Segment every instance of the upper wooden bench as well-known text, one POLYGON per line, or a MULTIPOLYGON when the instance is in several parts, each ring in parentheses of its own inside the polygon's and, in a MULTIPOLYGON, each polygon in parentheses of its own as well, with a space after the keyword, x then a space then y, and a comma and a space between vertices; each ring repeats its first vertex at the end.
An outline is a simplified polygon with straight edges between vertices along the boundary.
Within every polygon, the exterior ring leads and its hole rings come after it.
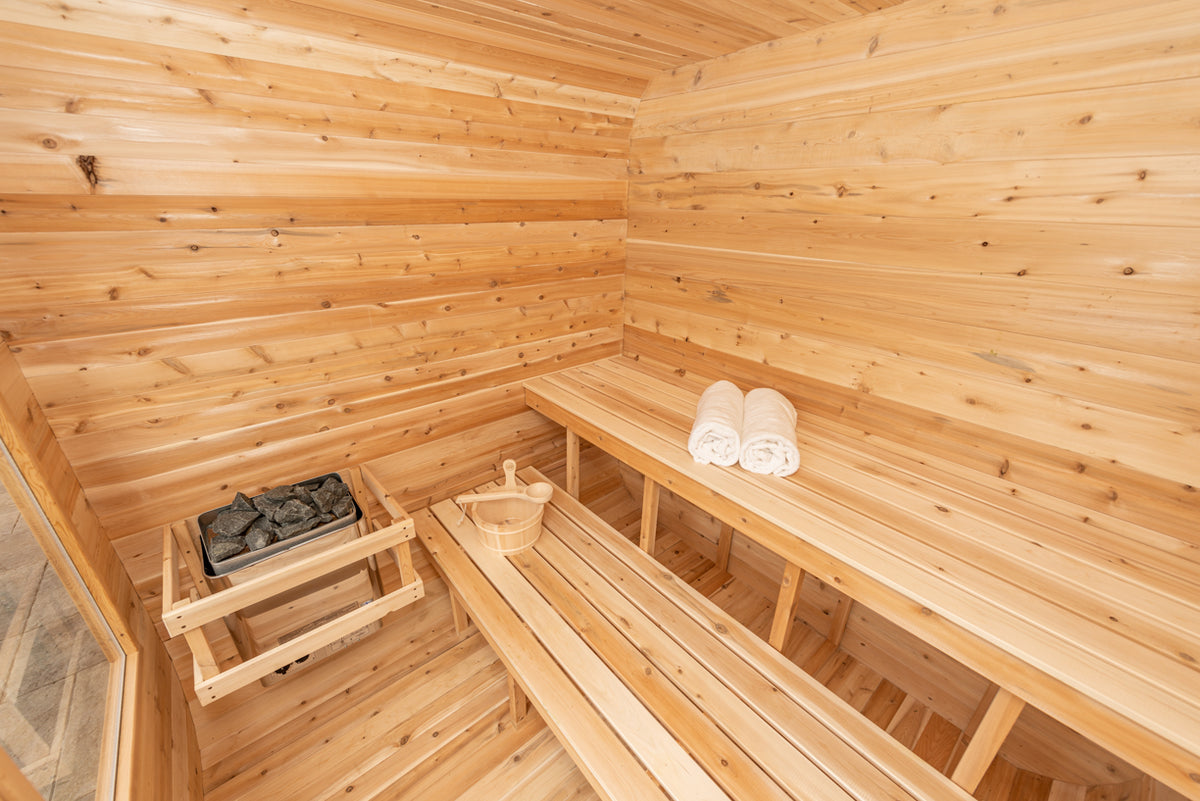
POLYGON ((665 487, 784 557, 787 564, 771 639, 778 647, 785 637, 804 570, 888 617, 998 685, 998 690, 953 777, 962 786, 974 789, 1026 701, 1191 798, 1200 799, 1200 564, 1195 543, 1154 528, 1100 515, 1063 498, 1031 492, 1014 493, 1010 483, 923 452, 919 444, 872 437, 827 417, 800 413, 800 471, 787 478, 755 475, 738 468, 696 464, 686 449, 697 400, 709 380, 618 356, 526 382, 526 404, 568 428, 568 487, 578 487, 578 437, 592 443, 646 475, 643 544, 650 548, 659 486, 665 487))
MULTIPOLYGON (((966 793, 628 541, 558 487, 543 517, 543 533, 532 549, 508 558, 486 549, 471 522, 451 500, 414 514, 418 535, 453 592, 508 667, 519 699, 529 698, 602 798, 624 801, 743 799, 747 801, 886 799, 893 801, 969 801, 966 793)), ((519 474, 527 483, 545 479, 529 468, 519 474)))

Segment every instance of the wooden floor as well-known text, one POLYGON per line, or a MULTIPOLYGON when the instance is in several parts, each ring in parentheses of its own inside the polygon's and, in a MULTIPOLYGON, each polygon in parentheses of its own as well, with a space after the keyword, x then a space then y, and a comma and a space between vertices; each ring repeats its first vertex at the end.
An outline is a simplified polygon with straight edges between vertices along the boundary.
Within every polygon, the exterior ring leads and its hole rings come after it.
MULTIPOLYGON (((509 715, 504 670, 491 649, 474 629, 461 639, 452 630, 448 592, 418 547, 414 560, 426 583, 426 598, 386 619, 381 631, 267 687, 255 684, 209 706, 192 705, 201 746, 205 795, 213 801, 329 799, 511 799, 523 801, 590 799, 597 797, 535 713, 516 726, 509 715)), ((966 744, 963 732, 919 698, 906 692, 844 648, 831 648, 819 631, 799 624, 785 650, 791 659, 927 761, 943 771, 966 744)), ((1137 801, 1165 801, 1174 797, 1155 783, 1114 770, 1116 781, 1082 784, 1046 777, 999 757, 975 794, 985 801, 1137 801)), ((774 613, 772 601, 749 583, 719 570, 672 530, 669 516, 659 532, 657 558, 764 638, 774 613)), ((641 505, 627 489, 616 467, 592 463, 584 502, 635 540, 641 505)), ((117 545, 151 611, 157 613, 161 558, 153 532, 121 539, 117 545)), ((191 657, 180 642, 168 644, 186 688, 191 686, 191 657)), ((385 586, 400 579, 383 570, 385 586)))

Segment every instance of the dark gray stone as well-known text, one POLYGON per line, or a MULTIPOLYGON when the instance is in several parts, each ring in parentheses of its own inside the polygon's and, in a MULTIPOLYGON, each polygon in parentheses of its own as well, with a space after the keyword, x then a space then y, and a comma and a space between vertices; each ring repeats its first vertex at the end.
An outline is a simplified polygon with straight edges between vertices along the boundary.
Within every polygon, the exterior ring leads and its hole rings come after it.
POLYGON ((345 517, 354 514, 356 507, 353 499, 348 496, 336 502, 331 511, 338 518, 345 517))
POLYGON ((303 503, 297 499, 289 499, 276 511, 274 521, 281 526, 292 525, 313 518, 318 514, 317 510, 303 503))
POLYGON ((294 497, 293 489, 293 485, 280 485, 269 490, 261 496, 272 502, 282 503, 290 498, 294 497))
POLYGON ((312 495, 309 489, 302 485, 295 485, 292 497, 307 506, 315 508, 315 503, 312 495))
POLYGON ((277 530, 277 536, 278 540, 283 541, 291 538, 310 530, 319 524, 317 517, 313 517, 308 519, 289 524, 279 526, 277 530))
POLYGON ((230 508, 234 511, 242 511, 251 512, 256 511, 249 497, 239 491, 235 496, 230 508))
POLYGON ((252 526, 246 535, 245 539, 247 547, 252 551, 257 551, 269 545, 272 541, 275 535, 273 529, 252 526))
POLYGON ((209 553, 210 559, 214 562, 222 561, 239 553, 245 548, 245 541, 240 538, 221 538, 219 539, 213 539, 209 544, 209 553))
POLYGON ((252 501, 253 506, 266 518, 273 520, 275 514, 284 501, 280 500, 268 499, 265 494, 254 497, 252 501))
POLYGON ((350 495, 349 487, 339 479, 331 476, 322 483, 320 489, 328 491, 338 495, 350 495))
POLYGON ((230 537, 242 534, 259 515, 258 511, 239 511, 230 509, 222 512, 217 515, 210 527, 214 537, 230 537))
POLYGON ((326 513, 331 512, 335 504, 343 497, 335 491, 327 489, 323 486, 311 494, 316 506, 321 512, 326 513))

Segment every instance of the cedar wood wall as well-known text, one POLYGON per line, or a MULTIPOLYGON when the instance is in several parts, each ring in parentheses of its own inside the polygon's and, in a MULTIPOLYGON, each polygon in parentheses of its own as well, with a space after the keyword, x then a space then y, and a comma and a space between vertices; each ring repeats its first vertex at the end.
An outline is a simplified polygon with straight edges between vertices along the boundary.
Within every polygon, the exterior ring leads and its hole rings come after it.
MULTIPOLYGON (((114 537, 224 504, 235 489, 255 491, 415 447, 413 500, 498 467, 498 455, 522 455, 548 444, 557 432, 524 407, 520 379, 562 366, 619 351, 628 141, 640 85, 582 66, 563 65, 556 83, 503 70, 506 54, 492 46, 475 68, 377 45, 414 39, 409 29, 292 3, 238 5, 192 0, 41 2, 2 0, 0 34, 0 326, 101 519, 114 537), (448 452, 438 439, 472 430, 463 451, 448 452)), ((420 43, 454 52, 453 42, 429 33, 420 43)))
MULTIPOLYGON (((558 445, 558 432, 523 409, 521 378, 624 350, 781 383, 820 379, 854 397, 896 401, 978 434, 1000 429, 1046 443, 1056 481, 1086 468, 1102 505, 1114 490, 1102 468, 1146 471, 1143 508, 1182 510, 1197 475, 1197 202, 1200 23, 1192 0, 918 3, 739 53, 653 80, 639 107, 640 86, 569 63, 556 83, 535 80, 473 54, 475 67, 381 47, 396 32, 383 23, 342 31, 314 3, 238 6, 195 0, 41 2, 0 0, 0 332, 17 359, 6 386, 31 388, 107 532, 113 537, 212 506, 230 492, 303 477, 404 449, 414 456, 409 500, 447 492, 496 467, 498 455, 529 455, 558 445)), ((195 791, 194 764, 154 767, 139 754, 138 778, 155 798, 195 791)), ((168 743, 183 701, 139 686, 146 725, 168 743)), ((131 591, 117 576, 113 595, 131 591)))
POLYGON ((899 402, 924 414, 913 430, 920 443, 957 436, 960 452, 943 454, 1039 489, 1052 485, 1115 514, 1168 516, 1187 538, 1195 525, 1194 485, 1200 484, 1200 238, 1200 15, 1192 1, 976 2, 916 3, 729 55, 651 81, 632 131, 625 349, 757 383, 787 385, 889 436, 919 417, 874 417, 859 407, 899 402), (1043 443, 1041 464, 1012 464, 986 440, 997 430, 1043 443))
POLYGON ((336 34, 328 17, 285 4, 229 13, 208 2, 26 3, 0 4, 4 131, 0 136, 0 244, 4 252, 1 328, 101 518, 115 535, 208 507, 226 495, 411 448, 415 472, 411 499, 443 492, 505 456, 550 446, 554 432, 523 411, 518 381, 537 372, 616 352, 624 329, 625 350, 726 365, 743 375, 806 376, 989 429, 1009 431, 1100 462, 1114 460, 1178 485, 1195 483, 1197 359, 1197 19, 1192 2, 913 3, 655 78, 638 106, 640 87, 579 66, 562 82, 537 81, 488 64, 472 67, 382 48, 386 24, 336 34), (439 439, 467 431, 463 452, 449 455, 439 439))

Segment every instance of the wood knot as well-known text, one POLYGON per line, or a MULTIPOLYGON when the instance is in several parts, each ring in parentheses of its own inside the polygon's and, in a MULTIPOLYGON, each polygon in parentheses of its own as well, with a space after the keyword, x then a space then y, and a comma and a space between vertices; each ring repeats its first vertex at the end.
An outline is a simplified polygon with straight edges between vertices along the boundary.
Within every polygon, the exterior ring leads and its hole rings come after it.
POLYGON ((100 181, 97 170, 97 160, 95 156, 91 155, 81 155, 76 158, 76 163, 83 172, 93 191, 100 181))

